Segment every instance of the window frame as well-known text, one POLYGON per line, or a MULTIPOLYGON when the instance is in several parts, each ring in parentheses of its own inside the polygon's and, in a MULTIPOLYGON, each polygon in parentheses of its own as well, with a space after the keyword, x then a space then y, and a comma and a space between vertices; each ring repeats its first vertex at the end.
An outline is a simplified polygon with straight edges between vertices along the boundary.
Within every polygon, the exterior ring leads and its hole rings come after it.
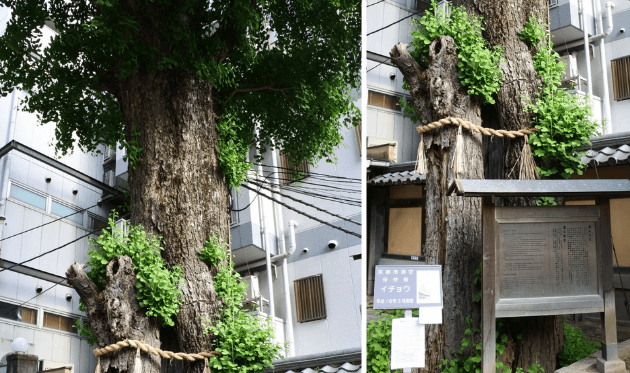
POLYGON ((26 185, 16 182, 10 179, 8 185, 7 195, 6 198, 22 206, 34 209, 37 211, 42 211, 47 214, 49 210, 50 206, 50 202, 47 194, 44 193, 26 185), (42 210, 40 207, 30 204, 27 202, 18 199, 10 195, 12 191, 14 185, 29 192, 33 193, 42 197, 45 199, 45 209, 42 210))
POLYGON ((7 322, 16 323, 21 326, 25 326, 24 325, 32 327, 37 327, 39 323, 39 318, 42 310, 38 307, 29 307, 25 305, 21 304, 21 302, 14 301, 10 300, 0 299, 0 302, 14 306, 18 308, 23 308, 31 310, 36 312, 35 317, 35 323, 30 323, 19 320, 14 320, 9 318, 3 317, 4 313, 0 315, 0 319, 3 322, 7 322))
POLYGON ((422 197, 415 199, 391 199, 390 196, 392 186, 390 186, 388 196, 385 205, 386 210, 385 213, 384 224, 386 228, 384 234, 384 245, 382 255, 383 258, 398 259, 415 261, 419 261, 423 262, 425 260, 424 249, 426 238, 426 210, 425 206, 426 196, 426 188, 422 187, 422 197), (422 223, 421 229, 422 233, 421 238, 421 245, 422 255, 418 256, 397 254, 389 253, 389 238, 390 208, 415 208, 420 206, 422 209, 422 215, 421 219, 422 223))
POLYGON ((64 218, 62 220, 72 223, 81 227, 87 227, 87 224, 85 224, 85 215, 84 217, 86 211, 82 211, 82 209, 58 199, 50 196, 50 210, 49 214, 58 218, 65 216, 69 214, 63 215, 58 215, 52 212, 52 204, 55 203, 77 212, 74 216, 82 216, 82 223, 78 223, 70 218, 64 218))
POLYGON ((11 179, 9 179, 6 197, 10 201, 26 208, 29 208, 55 219, 64 217, 52 212, 52 203, 54 202, 73 210, 80 211, 77 215, 82 215, 82 223, 80 224, 68 218, 60 219, 64 222, 83 229, 88 229, 88 223, 85 218, 86 210, 80 207, 67 202, 24 184, 11 179), (45 198, 46 200, 46 208, 43 210, 40 208, 11 196, 11 191, 14 186, 28 191, 45 198))

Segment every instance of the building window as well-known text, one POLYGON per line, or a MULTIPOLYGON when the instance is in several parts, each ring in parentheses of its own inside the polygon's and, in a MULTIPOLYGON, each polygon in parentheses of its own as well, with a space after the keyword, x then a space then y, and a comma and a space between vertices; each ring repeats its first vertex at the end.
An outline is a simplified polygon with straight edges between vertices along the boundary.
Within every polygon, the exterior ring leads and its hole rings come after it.
POLYGON ((399 97, 391 95, 381 93, 373 91, 368 91, 368 105, 375 107, 388 109, 400 112, 401 108, 399 102, 399 97))
POLYGON ((22 322, 34 325, 38 324, 37 323, 37 310, 13 304, 0 301, 0 318, 22 322))
POLYGON ((303 160, 296 163, 291 161, 288 155, 281 153, 280 155, 281 163, 280 182, 284 185, 290 184, 293 182, 301 180, 309 176, 309 165, 307 160, 303 160))
POLYGON ((390 194, 388 202, 387 219, 387 235, 386 254, 399 257, 412 258, 418 260, 424 255, 423 251, 424 237, 423 235, 424 229, 423 187, 418 185, 406 185, 402 186, 394 186, 390 187, 390 194))
POLYGON ((321 274, 296 280, 294 283, 297 322, 306 322, 318 320, 326 318, 326 310, 322 276, 321 274))
POLYGON ((46 312, 44 312, 44 318, 43 327, 49 328, 53 329, 72 333, 77 334, 77 329, 75 324, 76 318, 72 318, 54 314, 46 312))
POLYGON ((622 58, 616 59, 611 61, 612 70, 612 74, 614 93, 614 100, 623 100, 630 99, 630 55, 622 58))
POLYGON ((93 215, 89 213, 88 214, 88 228, 91 230, 95 230, 100 229, 101 231, 107 229, 108 227, 108 221, 98 216, 93 215))
POLYGON ((12 183, 10 190, 10 197, 25 203, 43 210, 46 210, 47 199, 46 197, 16 185, 12 183))
POLYGON ((83 225, 83 213, 78 209, 72 208, 58 202, 52 199, 51 208, 51 214, 61 217, 67 216, 65 219, 72 221, 79 225, 83 225))
MULTIPOLYGON (((63 202, 43 193, 30 189, 11 180, 10 185, 9 197, 14 202, 34 207, 43 211, 41 212, 58 217, 62 217, 80 226, 86 226, 84 222, 84 214, 82 209, 76 206, 63 202)), ((88 226, 92 222, 88 221, 88 226)))

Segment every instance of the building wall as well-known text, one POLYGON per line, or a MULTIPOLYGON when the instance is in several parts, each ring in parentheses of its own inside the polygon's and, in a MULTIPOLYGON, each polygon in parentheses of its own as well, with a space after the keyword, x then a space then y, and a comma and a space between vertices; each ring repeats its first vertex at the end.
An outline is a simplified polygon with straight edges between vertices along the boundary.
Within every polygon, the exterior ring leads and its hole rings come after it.
MULTIPOLYGON (((95 205, 102 196, 101 191, 62 172, 20 153, 14 151, 9 154, 9 187, 2 198, 8 198, 5 213, 7 219, 1 227, 2 237, 7 237, 54 220, 59 217, 51 213, 50 205, 53 200, 70 208, 81 209, 95 205), (9 196, 11 189, 15 184, 47 198, 47 205, 45 211, 9 196), (50 184, 45 181, 46 176, 51 178, 50 184), (75 196, 72 192, 73 188, 79 190, 75 196)), ((18 336, 26 338, 31 344, 29 352, 37 355, 42 359, 73 365, 76 371, 86 371, 94 368, 96 362, 86 340, 73 333, 43 328, 43 312, 75 318, 85 315, 78 310, 79 296, 73 289, 58 285, 24 305, 38 310, 38 325, 32 325, 0 318, 0 357, 11 351, 11 341, 18 336), (67 293, 72 295, 71 302, 65 299, 67 293)), ((76 215, 82 217, 81 223, 64 219, 24 234, 0 242, 0 258, 16 262, 21 262, 71 241, 89 232, 91 219, 107 220, 107 208, 97 206, 76 215)), ((54 124, 39 125, 34 115, 20 111, 11 112, 22 93, 0 98, 0 136, 7 133, 11 116, 15 121, 14 132, 7 135, 7 139, 14 139, 51 157, 56 156, 52 144, 54 133, 54 124)), ((87 258, 88 242, 87 237, 24 265, 63 277, 67 269, 74 262, 85 262, 87 258)), ((0 301, 17 305, 35 296, 37 285, 45 290, 51 287, 52 283, 10 271, 2 271, 0 275, 0 301)), ((72 154, 62 157, 60 161, 94 178, 102 179, 102 156, 97 154, 85 154, 77 150, 72 154)))
MULTIPOLYGON (((415 129, 418 124, 412 122, 410 117, 396 111, 368 106, 366 116, 367 121, 364 134, 367 138, 367 146, 393 141, 396 142, 396 159, 397 163, 416 160, 419 137, 415 129)), ((372 61, 368 59, 366 79, 368 90, 408 99, 410 95, 402 88, 403 76, 397 68, 389 64, 372 61), (394 80, 390 75, 394 73, 394 80)), ((366 26, 368 34, 393 23, 416 12, 411 6, 412 2, 403 0, 398 1, 386 0, 379 3, 375 1, 368 1, 366 26), (376 5, 369 6, 372 2, 376 5)), ((421 15, 416 15, 367 37, 367 51, 388 57, 391 49, 398 42, 408 44, 411 40, 411 32, 414 28, 412 19, 419 19, 421 15)))
MULTIPOLYGON (((36 309, 38 313, 36 325, 6 319, 0 316, 0 366, 2 357, 11 351, 11 343, 15 337, 25 337, 30 343, 28 352, 48 362, 49 366, 74 365, 74 372, 86 372, 94 369, 96 361, 85 338, 80 338, 77 334, 44 327, 44 312, 77 319, 86 315, 78 310, 79 296, 73 289, 31 277, 4 269, 0 274, 0 301, 17 305, 27 301, 25 307, 36 309), (34 298, 37 286, 41 286, 43 290, 51 289, 34 298), (71 293, 72 299, 68 302, 65 295, 71 293)), ((75 210, 95 205, 102 195, 100 190, 19 152, 13 151, 6 155, 9 184, 0 199, 8 198, 5 211, 6 221, 0 223, 0 237, 4 238, 52 221, 60 217, 52 214, 50 206, 53 200, 75 210), (46 209, 41 209, 8 196, 14 184, 45 197, 47 202, 46 209), (52 178, 48 184, 45 180, 46 176, 52 178), (78 190, 76 195, 72 193, 73 188, 78 190)), ((20 111, 18 107, 19 100, 27 96, 25 92, 18 91, 0 99, 0 146, 15 140, 98 180, 103 179, 102 155, 94 153, 86 154, 77 149, 64 156, 56 153, 54 147, 54 123, 49 123, 41 125, 34 114, 20 111), (12 132, 10 123, 14 123, 12 132)), ((0 241, 0 259, 21 262, 62 245, 84 235, 91 230, 91 218, 106 220, 108 209, 97 206, 76 215, 82 217, 81 222, 64 219, 15 237, 0 241)), ((24 265, 64 277, 67 269, 74 261, 83 263, 87 260, 88 240, 85 238, 24 265)), ((0 33, 4 32, 9 16, 8 8, 0 8, 0 33)), ((0 161, 0 173, 4 172, 4 161, 0 161)), ((51 35, 53 31, 45 27, 44 34, 51 35)))
MULTIPOLYGON (((286 247, 290 245, 288 225, 290 220, 296 221, 296 251, 288 260, 289 297, 291 306, 291 321, 287 318, 281 261, 272 275, 275 316, 293 325, 296 356, 360 347, 361 260, 355 260, 354 256, 361 254, 361 239, 320 223, 283 207, 282 214, 286 247), (327 315, 326 319, 302 323, 297 323, 294 281, 317 274, 322 274, 327 315), (336 240, 339 244, 333 251, 326 246, 330 240, 336 240)), ((336 152, 337 164, 331 164, 323 160, 309 168, 311 172, 340 177, 361 179, 361 165, 358 142, 354 129, 342 129, 343 143, 336 152)), ((321 193, 338 198, 351 197, 360 199, 360 193, 349 193, 342 191, 331 192, 329 188, 337 188, 361 190, 361 181, 350 183, 337 179, 325 181, 310 176, 299 183, 292 184, 292 188, 321 193), (328 188, 328 192, 316 191, 328 188)), ((325 210, 361 222, 361 208, 334 201, 325 200, 282 188, 281 192, 325 210)), ((347 222, 284 197, 280 197, 283 202, 315 217, 360 234, 360 226, 347 222)), ((261 294, 264 298, 269 299, 267 272, 259 267, 257 272, 261 294)), ((264 206, 269 231, 275 231, 274 207, 270 204, 264 206)), ((239 220, 244 214, 252 222, 259 219, 257 201, 246 211, 239 213, 239 220)), ((244 207, 256 195, 241 188, 239 206, 244 207)), ((274 238, 269 246, 280 252, 280 242, 274 238)), ((271 153, 265 155, 264 164, 271 164, 271 153)), ((239 242, 234 229, 231 230, 233 243, 239 242)), ((269 307, 265 306, 262 311, 269 313, 269 307)), ((267 172, 273 168, 264 168, 267 172)), ((237 249, 234 255, 240 255, 237 249)), ((246 271, 242 274, 254 273, 246 271)))

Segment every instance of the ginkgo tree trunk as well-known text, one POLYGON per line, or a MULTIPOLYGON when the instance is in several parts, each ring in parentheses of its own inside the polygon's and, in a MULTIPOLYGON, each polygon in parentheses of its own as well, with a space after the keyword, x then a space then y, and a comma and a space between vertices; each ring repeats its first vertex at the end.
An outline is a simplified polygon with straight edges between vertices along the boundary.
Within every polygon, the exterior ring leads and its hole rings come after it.
MULTIPOLYGON (((359 114, 350 93, 360 85, 360 0, 275 1, 231 0, 74 0, 0 0, 0 4, 12 8, 5 34, 0 37, 0 93, 5 95, 15 89, 30 91, 22 110, 37 112, 42 122, 55 122, 57 150, 64 154, 77 146, 83 151, 93 151, 102 143, 113 147, 118 141, 127 148, 132 222, 142 224, 147 231, 163 238, 163 257, 170 267, 181 266, 183 279, 179 286, 184 296, 174 322, 179 350, 192 353, 213 349, 213 333, 205 333, 204 320, 216 320, 221 303, 212 284, 217 268, 200 261, 198 254, 211 235, 229 241, 228 190, 245 180, 250 165, 246 161, 251 144, 259 144, 261 154, 271 146, 279 146, 292 161, 334 159, 334 150, 341 142, 339 128, 352 126, 359 114), (57 35, 45 41, 41 27, 52 24, 57 35)), ((75 286, 82 297, 92 294, 93 302, 85 302, 93 329, 105 333, 98 341, 99 346, 137 335, 130 331, 145 326, 152 342, 158 343, 160 330, 133 302, 134 297, 122 297, 131 315, 107 307, 106 291, 100 295, 89 281, 76 281, 75 286), (125 324, 129 334, 115 329, 125 324)), ((127 358, 109 363, 109 372, 127 372, 134 367, 127 358)), ((68 277, 85 280, 81 266, 72 266, 68 277)), ((188 364, 188 372, 204 372, 203 360, 188 364)), ((131 273, 116 264, 108 272, 113 276, 131 273)), ((143 355, 147 363, 159 372, 159 362, 143 355)))
MULTIPOLYGON (((531 127, 531 112, 524 111, 530 99, 535 97, 540 81, 533 67, 533 50, 518 37, 530 17, 547 21, 548 3, 543 0, 530 1, 456 0, 450 6, 462 8, 466 15, 455 12, 462 22, 444 21, 444 15, 435 16, 421 34, 414 34, 413 49, 401 44, 394 45, 390 53, 392 61, 403 74, 413 100, 411 107, 422 125, 447 117, 464 118, 475 124, 496 129, 515 130, 531 127), (478 24, 478 39, 473 36, 474 22, 470 16, 483 17, 483 23, 478 24), (440 31, 449 29, 453 36, 441 36, 440 31), (501 70, 493 76, 493 66, 501 70), (453 37, 462 43, 458 46, 453 37)), ((482 247, 480 198, 468 198, 446 195, 453 179, 519 178, 518 160, 524 145, 524 138, 498 140, 486 138, 472 131, 463 130, 461 171, 455 171, 452 162, 455 155, 457 127, 451 126, 423 133, 423 142, 427 168, 425 209, 426 243, 424 250, 426 263, 443 265, 444 324, 427 327, 427 358, 425 372, 436 372, 444 361, 455 357, 453 351, 459 351, 465 334, 467 316, 473 318, 475 327, 480 325, 480 303, 473 303, 473 296, 479 288, 474 282, 475 270, 480 266, 482 247)), ((563 318, 558 316, 526 318, 505 324, 501 332, 507 336, 504 353, 499 358, 508 368, 525 367, 540 362, 547 373, 556 370, 556 356, 564 346, 563 318)), ((515 206, 531 204, 531 199, 504 201, 515 206)), ((431 8, 426 12, 437 12, 431 8)))

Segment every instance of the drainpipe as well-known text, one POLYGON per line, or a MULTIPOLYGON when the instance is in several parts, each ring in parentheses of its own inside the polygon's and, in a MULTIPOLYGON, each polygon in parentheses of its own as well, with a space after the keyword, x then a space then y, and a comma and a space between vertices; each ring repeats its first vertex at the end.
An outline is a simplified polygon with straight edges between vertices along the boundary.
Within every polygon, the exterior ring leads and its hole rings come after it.
MULTIPOLYGON (((285 256, 282 259, 282 268, 283 286, 285 306, 285 339, 288 345, 287 353, 287 357, 291 357, 295 355, 293 329, 292 320, 291 303, 289 281, 288 266, 287 257, 295 251, 294 221, 290 221, 289 226, 292 238, 292 251, 289 255, 287 251, 284 230, 283 216, 281 206, 277 203, 273 201, 276 220, 276 232, 278 240, 278 252, 285 256)), ((280 189, 280 178, 277 178, 272 187, 274 191, 273 195, 276 200, 281 201, 281 196, 277 193, 280 189)), ((272 165, 274 170, 278 170, 278 161, 279 155, 277 149, 272 150, 272 165)))
MULTIPOLYGON (((2 221, 6 218, 5 212, 6 208, 6 202, 10 168, 11 162, 11 157, 9 152, 2 160, 2 164, 0 192, 0 230, 3 230, 4 225, 2 221)), ((11 98, 11 108, 4 145, 10 142, 13 135, 16 122, 18 108, 16 103, 18 91, 14 89, 11 98)))
POLYGON ((600 60, 602 73, 603 89, 603 95, 602 99, 604 105, 603 110, 603 114, 605 122, 605 134, 612 134, 612 122, 610 102, 608 81, 607 62, 605 50, 605 43, 604 38, 608 36, 613 30, 613 24, 612 9, 616 5, 610 1, 606 2, 607 27, 604 32, 601 7, 600 1, 596 0, 596 5, 598 17, 598 22, 599 28, 602 32, 598 37, 601 35, 599 42, 600 60))
MULTIPOLYGON (((592 88, 591 72, 590 53, 588 40, 588 36, 586 24, 585 6, 583 0, 580 0, 579 3, 580 8, 579 9, 581 20, 583 32, 583 41, 585 54, 587 74, 587 87, 589 99, 593 95, 592 88)), ((598 1, 600 0, 593 0, 598 1)))
MULTIPOLYGON (((267 277, 268 284, 269 306, 270 311, 269 315, 272 319, 275 318, 275 311, 273 289, 273 283, 271 267, 271 260, 270 251, 267 242, 267 234, 266 227, 265 210, 263 204, 263 197, 257 199, 258 200, 260 223, 261 243, 262 247, 265 252, 265 258, 267 277)), ((263 183, 263 169, 262 164, 258 164, 258 173, 257 178, 260 183, 263 183)), ((259 137, 259 129, 256 127, 256 137, 259 137)), ((264 193, 262 190, 257 193, 264 193)), ((258 157, 260 155, 257 149, 258 157)))
MULTIPOLYGON (((290 292, 288 270, 288 262, 286 257, 282 259, 283 277, 283 284, 285 293, 286 321, 285 325, 286 339, 288 343, 287 357, 291 357, 295 356, 294 332, 293 331, 292 316, 290 292)), ((299 224, 293 220, 289 220, 289 225, 290 239, 291 245, 288 251, 284 251, 287 257, 293 254, 296 249, 295 227, 299 224)))

